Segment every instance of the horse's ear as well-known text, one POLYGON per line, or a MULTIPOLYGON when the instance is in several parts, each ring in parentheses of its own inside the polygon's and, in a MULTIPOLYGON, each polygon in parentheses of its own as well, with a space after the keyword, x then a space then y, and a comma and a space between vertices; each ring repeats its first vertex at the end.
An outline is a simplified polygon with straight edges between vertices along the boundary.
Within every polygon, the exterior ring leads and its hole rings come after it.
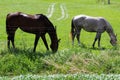
POLYGON ((59 43, 61 39, 59 39, 58 41, 59 43))
POLYGON ((55 26, 55 31, 56 29, 56 24, 55 26))
POLYGON ((114 35, 117 37, 117 34, 114 35))

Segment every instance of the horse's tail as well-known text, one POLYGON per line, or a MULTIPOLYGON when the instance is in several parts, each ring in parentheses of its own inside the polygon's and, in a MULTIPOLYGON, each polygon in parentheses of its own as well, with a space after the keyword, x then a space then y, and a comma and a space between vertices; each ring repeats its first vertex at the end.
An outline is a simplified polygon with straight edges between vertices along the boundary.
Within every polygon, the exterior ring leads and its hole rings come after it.
POLYGON ((73 19, 72 18, 71 25, 71 29, 70 36, 72 40, 73 32, 74 34, 74 29, 75 27, 73 23, 73 19))
POLYGON ((6 19, 6 33, 9 34, 9 30, 10 31, 8 27, 8 18, 10 14, 7 14, 6 19))
MULTIPOLYGON (((13 22, 14 22, 15 20, 13 20, 13 17, 17 17, 18 18, 18 16, 21 14, 21 12, 15 12, 15 13, 8 13, 6 17, 6 32, 7 34, 13 33, 17 29, 18 26, 10 26, 12 22, 12 24, 14 24, 13 22)), ((17 18, 16 20, 20 21, 17 18)), ((15 19, 15 18, 14 19, 15 19)))

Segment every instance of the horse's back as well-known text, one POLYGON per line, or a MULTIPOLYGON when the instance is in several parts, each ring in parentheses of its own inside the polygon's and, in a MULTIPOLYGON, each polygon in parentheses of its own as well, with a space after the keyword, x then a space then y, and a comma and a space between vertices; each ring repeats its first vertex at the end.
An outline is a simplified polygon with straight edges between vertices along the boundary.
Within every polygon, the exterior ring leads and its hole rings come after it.
POLYGON ((7 14, 7 19, 8 19, 12 20, 13 18, 18 19, 18 18, 23 19, 23 18, 26 19, 32 20, 32 19, 36 20, 34 19, 39 19, 41 15, 44 16, 41 14, 34 14, 36 15, 27 14, 20 12, 14 12, 16 13, 11 13, 7 14))
POLYGON ((33 23, 34 25, 37 24, 38 20, 40 18, 40 15, 30 15, 30 14, 26 14, 21 12, 9 13, 9 14, 8 13, 6 18, 6 25, 12 25, 13 26, 13 25, 16 26, 17 25, 17 26, 24 26, 24 25, 32 26, 33 23), (34 23, 36 23, 34 24, 34 23), (30 24, 30 25, 29 25, 30 24))
POLYGON ((52 27, 54 29, 53 25, 47 17, 43 14, 34 14, 34 15, 22 13, 23 12, 17 12, 13 13, 9 13, 7 16, 6 21, 6 29, 11 28, 13 29, 14 27, 18 28, 18 27, 22 30, 29 33, 37 33, 40 32, 38 33, 42 32, 46 32, 47 30, 47 28, 52 27))

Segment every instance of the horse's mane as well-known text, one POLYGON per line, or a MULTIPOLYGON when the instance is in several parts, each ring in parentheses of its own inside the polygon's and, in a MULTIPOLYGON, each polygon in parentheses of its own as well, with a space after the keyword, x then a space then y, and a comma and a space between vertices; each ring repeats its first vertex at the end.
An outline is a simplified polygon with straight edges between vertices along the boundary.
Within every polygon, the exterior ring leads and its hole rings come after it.
POLYGON ((103 20, 106 25, 105 28, 108 33, 114 32, 113 31, 113 29, 109 22, 107 21, 103 18, 102 17, 102 22, 103 20))
POLYGON ((49 24, 50 25, 52 25, 53 27, 53 25, 47 17, 46 15, 42 14, 35 14, 38 18, 38 19, 47 21, 49 24))
POLYGON ((46 15, 42 14, 37 14, 35 15, 39 15, 39 19, 42 20, 40 19, 45 20, 45 22, 49 23, 48 24, 47 26, 51 28, 50 29, 54 31, 55 29, 52 23, 48 18, 46 15))

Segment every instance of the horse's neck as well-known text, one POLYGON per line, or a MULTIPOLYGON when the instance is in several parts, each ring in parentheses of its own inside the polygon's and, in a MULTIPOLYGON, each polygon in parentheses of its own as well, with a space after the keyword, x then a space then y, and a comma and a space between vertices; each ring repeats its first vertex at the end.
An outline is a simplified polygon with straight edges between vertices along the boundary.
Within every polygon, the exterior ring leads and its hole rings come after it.
POLYGON ((57 39, 56 30, 54 28, 53 24, 49 21, 47 17, 43 15, 44 17, 44 21, 45 19, 47 23, 47 27, 48 25, 49 27, 47 30, 48 33, 50 37, 52 43, 54 43, 57 39))
POLYGON ((57 36, 56 33, 50 32, 48 32, 49 35, 52 43, 53 43, 57 40, 57 36))
POLYGON ((113 30, 111 26, 110 27, 106 29, 106 30, 109 35, 111 39, 113 39, 115 35, 113 30))

